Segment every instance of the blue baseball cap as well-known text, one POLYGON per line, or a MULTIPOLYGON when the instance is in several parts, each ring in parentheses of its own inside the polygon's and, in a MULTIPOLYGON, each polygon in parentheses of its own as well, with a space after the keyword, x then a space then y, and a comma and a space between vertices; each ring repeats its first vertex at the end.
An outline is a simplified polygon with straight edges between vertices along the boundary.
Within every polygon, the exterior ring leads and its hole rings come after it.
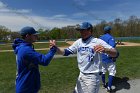
POLYGON ((109 31, 113 29, 112 28, 111 26, 105 26, 103 30, 105 31, 109 31))
POLYGON ((82 22, 84 23, 80 24, 78 28, 77 27, 78 30, 83 29, 85 29, 92 28, 92 24, 88 22, 82 22))
POLYGON ((23 27, 20 31, 20 35, 35 34, 39 34, 33 27, 25 26, 27 27, 23 27))

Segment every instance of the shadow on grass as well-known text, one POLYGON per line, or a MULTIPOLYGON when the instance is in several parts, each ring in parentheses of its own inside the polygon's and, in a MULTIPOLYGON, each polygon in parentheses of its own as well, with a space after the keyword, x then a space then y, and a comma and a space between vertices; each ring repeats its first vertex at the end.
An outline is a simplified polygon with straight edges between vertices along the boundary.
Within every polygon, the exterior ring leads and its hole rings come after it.
POLYGON ((118 91, 124 89, 128 89, 126 90, 130 89, 130 84, 128 82, 129 78, 127 77, 119 78, 121 77, 115 77, 113 81, 113 86, 115 86, 115 89, 112 90, 112 93, 116 93, 118 91))

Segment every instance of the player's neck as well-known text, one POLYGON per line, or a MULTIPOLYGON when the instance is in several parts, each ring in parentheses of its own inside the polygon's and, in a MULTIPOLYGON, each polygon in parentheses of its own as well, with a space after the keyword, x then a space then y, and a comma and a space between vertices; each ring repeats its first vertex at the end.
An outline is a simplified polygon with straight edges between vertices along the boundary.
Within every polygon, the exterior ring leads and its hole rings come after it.
POLYGON ((83 39, 82 37, 82 41, 84 42, 88 41, 88 39, 89 39, 93 36, 91 35, 89 36, 88 37, 83 39))

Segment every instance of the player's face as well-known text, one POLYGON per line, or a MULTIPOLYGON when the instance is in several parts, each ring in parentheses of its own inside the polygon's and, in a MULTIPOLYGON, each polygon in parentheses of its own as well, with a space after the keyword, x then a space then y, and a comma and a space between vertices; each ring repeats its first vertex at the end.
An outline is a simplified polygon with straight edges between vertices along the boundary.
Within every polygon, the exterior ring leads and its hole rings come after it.
POLYGON ((32 33, 31 38, 33 42, 37 41, 38 37, 39 36, 33 34, 32 33))
POLYGON ((37 35, 32 34, 30 35, 25 36, 27 37, 26 40, 28 42, 32 43, 36 41, 37 41, 38 37, 37 35))
POLYGON ((90 36, 91 35, 91 31, 84 29, 82 30, 80 30, 81 37, 84 39, 90 36))

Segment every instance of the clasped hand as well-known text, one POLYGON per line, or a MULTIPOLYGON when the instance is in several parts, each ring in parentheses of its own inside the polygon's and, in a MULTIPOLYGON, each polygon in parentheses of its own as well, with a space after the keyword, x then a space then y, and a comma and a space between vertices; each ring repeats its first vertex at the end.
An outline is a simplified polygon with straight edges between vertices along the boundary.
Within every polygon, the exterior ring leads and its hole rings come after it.
POLYGON ((55 46, 56 46, 56 41, 54 40, 50 40, 49 48, 50 47, 51 48, 55 46))

